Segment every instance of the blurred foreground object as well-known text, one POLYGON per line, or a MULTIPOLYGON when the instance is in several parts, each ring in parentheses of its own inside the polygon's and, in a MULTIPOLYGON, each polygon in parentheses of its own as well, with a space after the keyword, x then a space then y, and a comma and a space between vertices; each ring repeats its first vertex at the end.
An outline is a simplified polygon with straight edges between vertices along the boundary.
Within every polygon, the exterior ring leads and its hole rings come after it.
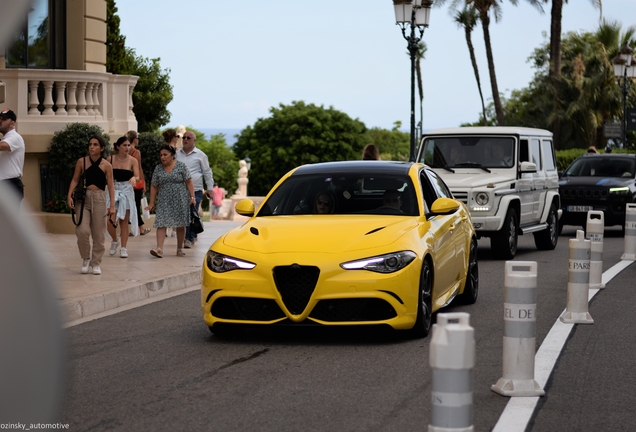
POLYGON ((17 196, 13 189, 0 183, 0 274, 0 380, 0 420, 4 423, 24 423, 53 422, 57 417, 62 393, 64 348, 54 280, 41 251, 42 242, 38 240, 39 230, 34 221, 26 214, 18 213, 16 204, 17 196))

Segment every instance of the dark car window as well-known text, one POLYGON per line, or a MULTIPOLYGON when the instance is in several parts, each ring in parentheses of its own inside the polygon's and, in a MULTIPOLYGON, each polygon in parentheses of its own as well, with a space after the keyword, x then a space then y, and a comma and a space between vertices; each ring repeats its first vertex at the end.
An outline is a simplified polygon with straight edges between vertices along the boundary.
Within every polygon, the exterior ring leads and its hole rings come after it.
POLYGON ((343 172, 326 175, 292 175, 282 183, 262 205, 256 217, 267 216, 311 214, 316 214, 323 212, 329 214, 373 214, 418 216, 419 212, 413 184, 408 176, 364 174, 355 174, 343 172))
POLYGON ((631 178, 635 177, 636 164, 634 159, 628 158, 590 157, 584 156, 574 161, 570 167, 566 170, 566 176, 573 177, 612 177, 631 178))
POLYGON ((423 150, 420 161, 433 168, 456 167, 465 167, 469 164, 491 168, 509 168, 515 166, 515 140, 511 137, 476 137, 434 137, 426 138, 423 144, 423 150))

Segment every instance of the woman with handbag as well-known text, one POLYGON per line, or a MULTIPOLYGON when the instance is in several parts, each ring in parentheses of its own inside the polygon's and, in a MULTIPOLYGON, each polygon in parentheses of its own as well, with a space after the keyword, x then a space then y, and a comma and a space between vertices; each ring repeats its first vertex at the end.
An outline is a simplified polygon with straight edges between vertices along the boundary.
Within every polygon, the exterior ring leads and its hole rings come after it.
POLYGON ((67 198, 67 204, 79 218, 76 228, 77 244, 83 261, 81 269, 82 274, 88 273, 91 266, 93 275, 100 275, 102 257, 105 250, 105 237, 106 219, 115 217, 115 198, 112 166, 103 157, 105 149, 105 143, 101 137, 94 136, 89 139, 88 155, 78 159, 76 165, 73 177, 71 181, 67 198), (106 211, 106 188, 107 186, 111 205, 106 211), (91 250, 90 237, 92 237, 92 255, 91 250))
POLYGON ((141 199, 146 192, 145 177, 142 165, 141 154, 137 147, 139 142, 139 138, 136 131, 130 130, 132 131, 127 132, 126 136, 131 145, 130 153, 129 154, 137 160, 139 168, 139 180, 133 187, 135 197, 135 201, 137 209, 137 222, 139 227, 140 235, 144 235, 150 232, 150 228, 144 226, 144 220, 142 217, 143 210, 141 206, 141 199))
POLYGON ((157 246, 149 252, 157 258, 163 258, 163 248, 167 227, 172 227, 176 231, 177 243, 176 255, 180 257, 185 256, 183 249, 185 234, 185 227, 191 224, 190 207, 195 205, 194 186, 188 168, 183 162, 177 161, 175 157, 176 149, 166 143, 160 150, 160 158, 161 164, 156 165, 152 178, 149 206, 145 210, 152 210, 157 202, 154 226, 156 232, 157 246))
MULTIPOLYGON (((133 187, 137 182, 139 178, 139 169, 137 160, 129 155, 130 148, 130 144, 126 136, 121 136, 114 145, 114 153, 110 156, 109 161, 112 166, 114 183, 116 208, 117 214, 114 222, 108 223, 107 228, 112 240, 109 252, 111 256, 115 254, 121 242, 120 258, 128 258, 127 243, 129 235, 129 230, 132 231, 132 235, 135 236, 139 233, 136 214, 137 210, 135 203, 134 192, 133 187), (121 238, 118 241, 116 229, 119 221, 121 238)), ((107 198, 107 205, 111 202, 107 198)))

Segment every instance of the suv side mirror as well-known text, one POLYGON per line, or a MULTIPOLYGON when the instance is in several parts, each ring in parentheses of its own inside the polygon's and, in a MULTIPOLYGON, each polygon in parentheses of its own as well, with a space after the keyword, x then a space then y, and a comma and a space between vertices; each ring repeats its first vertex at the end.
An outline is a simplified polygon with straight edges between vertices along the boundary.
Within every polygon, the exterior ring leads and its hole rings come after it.
POLYGON ((537 172, 537 168, 535 163, 525 161, 527 162, 521 162, 519 171, 522 173, 535 173, 537 172))

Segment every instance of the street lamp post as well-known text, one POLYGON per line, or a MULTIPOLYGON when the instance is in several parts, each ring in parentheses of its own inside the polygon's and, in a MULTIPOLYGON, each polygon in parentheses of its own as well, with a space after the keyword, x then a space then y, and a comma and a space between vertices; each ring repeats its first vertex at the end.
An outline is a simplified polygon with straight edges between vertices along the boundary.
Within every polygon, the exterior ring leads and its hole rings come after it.
POLYGON ((423 37, 424 29, 429 26, 430 12, 432 4, 432 0, 393 0, 396 18, 396 23, 400 26, 403 36, 406 40, 411 62, 411 105, 410 128, 410 150, 409 161, 414 162, 415 158, 416 137, 415 128, 415 61, 419 43, 423 37), (407 25, 410 26, 410 31, 407 36, 407 25), (419 32, 419 36, 416 36, 416 27, 419 32))
POLYGON ((623 105, 622 134, 622 143, 624 147, 626 146, 627 118, 627 96, 632 85, 631 77, 632 79, 635 75, 636 67, 632 65, 633 55, 633 50, 625 43, 620 49, 618 55, 613 60, 614 74, 617 78, 617 82, 622 91, 623 105))

